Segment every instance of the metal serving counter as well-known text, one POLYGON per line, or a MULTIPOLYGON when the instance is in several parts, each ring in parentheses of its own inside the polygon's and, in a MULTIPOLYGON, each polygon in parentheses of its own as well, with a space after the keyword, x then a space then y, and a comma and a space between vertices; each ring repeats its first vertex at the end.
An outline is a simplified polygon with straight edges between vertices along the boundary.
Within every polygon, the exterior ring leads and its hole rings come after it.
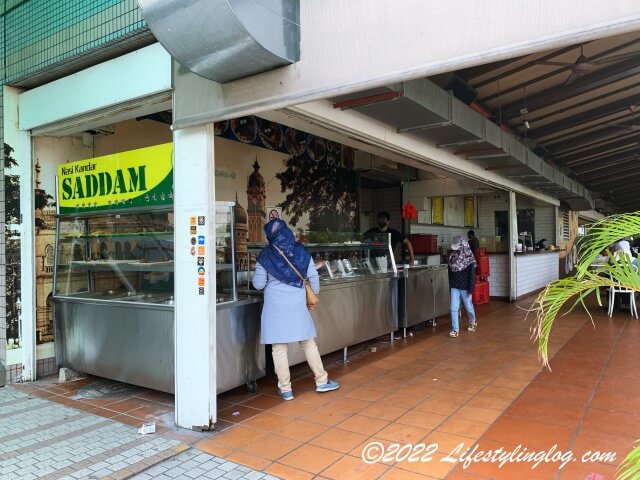
POLYGON ((449 311, 450 295, 448 281, 448 265, 434 265, 432 266, 412 266, 408 270, 404 269, 399 278, 398 293, 398 310, 399 324, 404 329, 430 320, 434 320, 438 317, 445 314, 449 311))
POLYGON ((174 393, 174 310, 172 306, 146 304, 141 308, 134 303, 96 302, 85 300, 56 298, 55 307, 55 324, 56 358, 58 365, 74 369, 78 371, 171 393, 174 393))
POLYGON ((216 306, 216 334, 217 393, 221 393, 242 385, 246 385, 249 391, 256 391, 255 381, 266 374, 265 348, 260 343, 260 319, 262 307, 262 298, 257 298, 220 304, 216 306))
MULTIPOLYGON (((78 371, 170 393, 174 393, 174 310, 172 306, 137 305, 133 303, 97 302, 74 299, 57 299, 55 306, 56 357, 58 364, 78 371)), ((260 343, 260 315, 262 304, 260 298, 217 305, 216 327, 217 343, 217 392, 220 393, 245 384, 249 390, 255 390, 255 381, 265 375, 265 349, 260 343)))
MULTIPOLYGON (((318 336, 317 340, 321 356, 379 336, 392 333, 398 329, 397 303, 398 279, 391 274, 351 279, 334 280, 329 283, 321 283, 320 304, 312 313, 318 336)), ((305 361, 304 353, 296 343, 289 346, 289 364, 294 365, 305 361)))

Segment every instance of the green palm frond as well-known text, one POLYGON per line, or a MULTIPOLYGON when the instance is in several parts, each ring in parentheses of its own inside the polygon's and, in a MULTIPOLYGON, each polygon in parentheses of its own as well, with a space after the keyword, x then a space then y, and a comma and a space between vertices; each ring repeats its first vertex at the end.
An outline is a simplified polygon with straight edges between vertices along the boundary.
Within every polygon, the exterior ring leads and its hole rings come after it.
MULTIPOLYGON (((608 217, 591 226, 586 236, 581 239, 578 245, 579 250, 575 276, 552 282, 537 297, 529 312, 536 315, 533 330, 533 336, 538 342, 538 353, 544 365, 549 367, 548 344, 554 322, 559 315, 568 313, 580 304, 591 317, 585 302, 586 297, 595 294, 599 305, 601 305, 600 290, 615 286, 640 291, 640 275, 633 267, 629 258, 623 255, 617 258, 608 250, 611 245, 624 238, 640 235, 640 211, 608 217), (608 255, 609 263, 595 271, 590 269, 597 257, 604 252, 608 255)), ((621 464, 616 474, 616 480, 640 480, 640 440, 621 464)))
POLYGON ((549 367, 548 350, 548 341, 556 317, 560 314, 565 314, 573 310, 579 304, 589 313, 583 301, 590 294, 595 294, 598 302, 601 306, 600 289, 618 286, 640 291, 640 275, 633 267, 628 257, 624 256, 617 258, 608 251, 609 247, 621 239, 640 234, 640 211, 608 217, 592 225, 586 236, 581 239, 578 245, 579 249, 575 276, 552 282, 539 294, 529 312, 537 315, 533 329, 533 336, 538 342, 539 355, 544 365, 549 367), (609 263, 595 272, 589 269, 601 252, 608 252, 609 263))
POLYGON ((638 441, 632 451, 627 456, 624 461, 620 464, 616 473, 616 480, 640 480, 640 441, 638 441))
POLYGON ((640 234, 640 212, 633 212, 608 217, 592 225, 585 236, 579 241, 579 253, 576 267, 578 278, 582 277, 600 253, 608 249, 611 245, 624 238, 640 234))

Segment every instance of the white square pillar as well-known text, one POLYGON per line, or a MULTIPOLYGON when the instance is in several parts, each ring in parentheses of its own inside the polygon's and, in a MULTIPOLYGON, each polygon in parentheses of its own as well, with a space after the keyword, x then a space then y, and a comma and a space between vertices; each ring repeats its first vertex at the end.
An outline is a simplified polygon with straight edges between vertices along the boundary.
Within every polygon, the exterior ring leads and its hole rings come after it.
POLYGON ((216 420, 216 361, 215 212, 214 141, 213 124, 183 129, 174 132, 175 284, 175 368, 176 422, 178 426, 197 430, 209 428, 216 420), (198 275, 198 257, 204 257, 205 276, 198 275), (202 246, 194 239, 203 235, 206 242, 202 246))

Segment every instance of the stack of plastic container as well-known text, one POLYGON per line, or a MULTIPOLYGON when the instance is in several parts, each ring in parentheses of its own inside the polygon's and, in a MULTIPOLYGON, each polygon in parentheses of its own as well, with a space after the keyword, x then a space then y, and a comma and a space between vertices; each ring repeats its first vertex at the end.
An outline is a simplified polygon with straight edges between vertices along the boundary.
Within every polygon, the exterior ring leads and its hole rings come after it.
POLYGON ((486 254, 486 249, 480 246, 475 255, 477 264, 476 269, 476 284, 472 296, 472 300, 474 304, 482 304, 489 303, 490 295, 489 281, 488 278, 490 274, 490 269, 489 258, 486 254))

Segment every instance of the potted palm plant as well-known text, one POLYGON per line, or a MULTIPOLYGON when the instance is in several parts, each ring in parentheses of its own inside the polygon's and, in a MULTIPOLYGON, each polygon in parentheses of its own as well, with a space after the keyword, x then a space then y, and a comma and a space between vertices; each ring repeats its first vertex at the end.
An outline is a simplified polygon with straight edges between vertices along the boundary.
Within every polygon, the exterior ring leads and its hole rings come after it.
MULTIPOLYGON (((578 244, 578 255, 575 275, 552 282, 537 297, 530 311, 536 315, 533 331, 542 363, 549 368, 548 343, 554 322, 558 316, 569 312, 577 307, 583 307, 593 322, 585 300, 592 295, 596 297, 598 305, 602 306, 601 292, 606 291, 611 287, 620 287, 640 293, 640 276, 626 255, 614 256, 609 249, 611 245, 624 238, 640 235, 640 212, 610 216, 594 224, 578 244), (608 257, 608 261, 595 270, 590 267, 602 252, 608 257)), ((640 440, 621 464, 617 473, 617 480, 640 480, 640 440)))

